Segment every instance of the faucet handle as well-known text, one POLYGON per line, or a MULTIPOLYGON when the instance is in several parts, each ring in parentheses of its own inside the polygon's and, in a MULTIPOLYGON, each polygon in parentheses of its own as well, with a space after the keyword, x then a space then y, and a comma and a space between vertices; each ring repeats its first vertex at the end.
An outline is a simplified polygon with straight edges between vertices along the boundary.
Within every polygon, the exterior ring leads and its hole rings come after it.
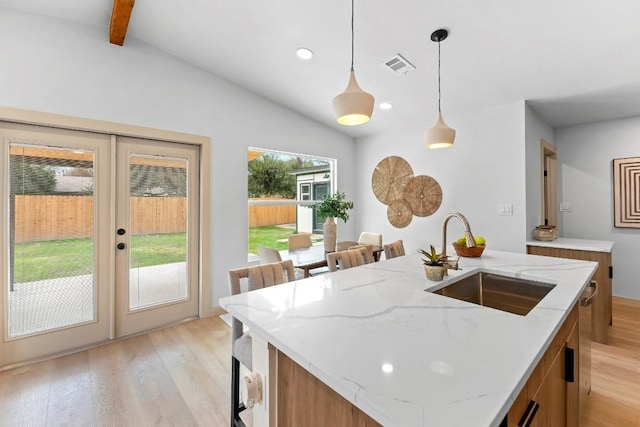
POLYGON ((455 260, 449 260, 445 261, 445 264, 444 264, 447 269, 455 270, 459 270, 459 261, 460 257, 459 257, 455 260))

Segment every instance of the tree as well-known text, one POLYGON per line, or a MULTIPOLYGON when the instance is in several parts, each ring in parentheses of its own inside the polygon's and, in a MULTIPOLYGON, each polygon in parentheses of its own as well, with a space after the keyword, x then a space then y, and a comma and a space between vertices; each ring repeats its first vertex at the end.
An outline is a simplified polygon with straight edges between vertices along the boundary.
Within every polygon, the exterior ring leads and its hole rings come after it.
POLYGON ((289 170, 294 169, 291 164, 291 160, 282 160, 271 154, 265 154, 249 162, 249 172, 248 185, 249 197, 274 196, 281 196, 285 198, 291 199, 295 198, 296 192, 296 177, 287 173, 289 170))
POLYGON ((278 196, 289 199, 295 199, 296 195, 296 176, 288 173, 295 169, 302 169, 308 167, 318 166, 324 163, 300 157, 293 157, 267 153, 248 162, 248 189, 249 197, 278 196))
POLYGON ((29 164, 19 160, 12 159, 10 163, 10 171, 11 175, 10 180, 10 187, 11 194, 51 194, 55 192, 56 183, 55 172, 51 167, 34 164, 29 164))

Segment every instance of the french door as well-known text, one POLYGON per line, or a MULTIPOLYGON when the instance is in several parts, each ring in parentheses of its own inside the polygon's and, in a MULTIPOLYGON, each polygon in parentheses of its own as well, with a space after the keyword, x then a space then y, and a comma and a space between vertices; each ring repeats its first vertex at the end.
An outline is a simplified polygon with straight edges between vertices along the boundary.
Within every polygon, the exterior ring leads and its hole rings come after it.
POLYGON ((0 272, 0 325, 2 332, 0 346, 0 367, 66 352, 198 315, 198 147, 42 127, 0 123, 1 152, 0 157, 0 272))
POLYGON ((116 240, 116 336, 122 336, 139 332, 198 315, 198 271, 197 266, 199 242, 198 237, 198 150, 196 146, 126 138, 120 138, 117 145, 116 240))

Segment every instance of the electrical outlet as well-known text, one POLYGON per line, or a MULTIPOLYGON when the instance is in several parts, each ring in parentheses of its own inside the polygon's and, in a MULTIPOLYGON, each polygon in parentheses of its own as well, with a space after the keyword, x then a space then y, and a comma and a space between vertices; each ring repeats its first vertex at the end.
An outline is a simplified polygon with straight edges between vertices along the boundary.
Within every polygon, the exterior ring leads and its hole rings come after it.
POLYGON ((560 212, 571 212, 572 210, 572 206, 571 202, 561 202, 559 208, 560 212))

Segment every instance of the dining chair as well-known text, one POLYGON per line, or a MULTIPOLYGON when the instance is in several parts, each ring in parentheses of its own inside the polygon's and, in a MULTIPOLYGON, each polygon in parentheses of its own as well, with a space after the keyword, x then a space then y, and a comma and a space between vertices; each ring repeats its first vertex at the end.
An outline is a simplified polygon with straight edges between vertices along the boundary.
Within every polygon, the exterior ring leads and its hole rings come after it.
POLYGON ((399 240, 392 242, 383 246, 386 259, 389 259, 405 255, 405 251, 402 240, 399 240))
MULTIPOLYGON (((295 280, 294 268, 292 260, 228 270, 230 295, 233 295, 295 280)), ((231 426, 245 426, 238 414, 246 409, 245 405, 240 403, 240 364, 244 365, 248 370, 252 371, 252 360, 251 337, 248 332, 243 331, 243 323, 236 318, 232 318, 232 354, 231 411, 231 426)))
POLYGON ((373 253, 373 245, 369 244, 361 244, 359 245, 355 245, 348 247, 348 250, 363 248, 367 251, 370 257, 375 261, 373 253))
POLYGON ((327 254, 326 256, 328 268, 331 273, 336 271, 359 266, 366 264, 369 264, 373 262, 373 257, 366 247, 362 247, 355 249, 351 249, 344 251, 340 251, 327 254))
POLYGON ((358 242, 360 244, 368 244, 381 247, 382 245, 382 235, 381 233, 369 232, 362 232, 359 237, 358 242))
POLYGON ((282 261, 281 255, 278 250, 273 248, 262 246, 258 246, 258 254, 259 262, 261 265, 273 263, 282 261))
MULTIPOLYGON (((258 246, 258 256, 260 265, 268 264, 283 261, 279 251, 273 248, 262 246, 258 246)), ((295 275, 295 279, 297 280, 305 278, 304 274, 304 270, 294 267, 295 275)))
POLYGON ((298 233, 300 234, 293 234, 289 235, 288 240, 288 246, 289 250, 296 249, 307 248, 312 246, 311 235, 309 234, 304 234, 298 233))

